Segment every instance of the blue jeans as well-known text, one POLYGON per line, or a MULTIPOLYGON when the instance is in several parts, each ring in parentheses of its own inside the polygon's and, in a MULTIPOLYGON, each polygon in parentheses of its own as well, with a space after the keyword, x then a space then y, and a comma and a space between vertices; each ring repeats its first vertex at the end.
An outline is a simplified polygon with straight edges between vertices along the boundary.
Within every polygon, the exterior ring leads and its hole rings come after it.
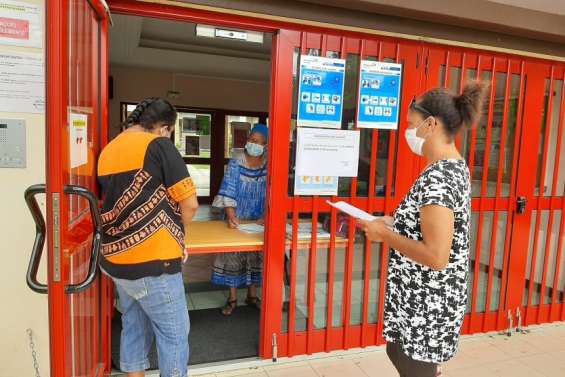
POLYGON ((119 297, 122 310, 122 327, 120 353, 120 369, 124 372, 142 371, 150 367, 148 355, 154 339, 156 339, 160 373, 161 377, 186 377, 188 369, 188 337, 190 325, 183 281, 181 273, 171 274, 166 274, 156 277, 147 277, 135 280, 129 280, 113 278, 119 297))

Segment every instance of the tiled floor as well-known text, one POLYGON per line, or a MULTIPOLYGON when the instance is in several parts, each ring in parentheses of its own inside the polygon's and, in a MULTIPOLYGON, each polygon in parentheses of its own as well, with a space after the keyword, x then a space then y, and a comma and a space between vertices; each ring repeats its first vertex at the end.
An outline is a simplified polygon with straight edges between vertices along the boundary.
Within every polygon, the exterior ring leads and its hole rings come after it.
MULTIPOLYGON (((443 365, 443 377, 565 377, 565 322, 547 325, 531 327, 528 334, 515 334, 511 337, 495 334, 488 334, 463 337, 459 351, 455 358, 443 365)), ((234 376, 273 377, 392 377, 399 376, 387 358, 384 347, 375 347, 371 349, 359 350, 351 350, 346 352, 280 359, 277 363, 262 361, 252 361, 242 364, 194 368, 190 371, 192 376, 209 377, 230 377, 234 376)))

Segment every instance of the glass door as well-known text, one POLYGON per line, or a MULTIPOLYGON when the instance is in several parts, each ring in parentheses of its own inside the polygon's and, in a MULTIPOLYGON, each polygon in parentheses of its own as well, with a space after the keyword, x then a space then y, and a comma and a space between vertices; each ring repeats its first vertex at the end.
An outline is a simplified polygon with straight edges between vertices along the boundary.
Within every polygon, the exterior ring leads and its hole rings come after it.
POLYGON ((47 175, 46 194, 47 198, 48 286, 51 376, 101 376, 110 369, 108 346, 109 340, 110 283, 98 273, 98 265, 101 225, 98 207, 96 179, 96 160, 101 147, 105 143, 107 107, 107 31, 109 16, 104 0, 47 1, 47 29, 48 47, 46 71, 47 75, 47 175))

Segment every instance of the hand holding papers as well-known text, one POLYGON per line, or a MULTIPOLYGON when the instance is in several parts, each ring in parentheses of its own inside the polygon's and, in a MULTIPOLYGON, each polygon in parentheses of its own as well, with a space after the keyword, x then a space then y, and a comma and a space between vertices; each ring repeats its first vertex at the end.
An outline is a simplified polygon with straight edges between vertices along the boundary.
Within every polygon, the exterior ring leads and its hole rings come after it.
POLYGON ((371 222, 378 219, 383 219, 388 229, 392 230, 394 224, 391 218, 387 217, 377 217, 373 216, 366 212, 360 209, 345 202, 341 201, 334 203, 327 201, 328 204, 353 217, 357 219, 371 222))

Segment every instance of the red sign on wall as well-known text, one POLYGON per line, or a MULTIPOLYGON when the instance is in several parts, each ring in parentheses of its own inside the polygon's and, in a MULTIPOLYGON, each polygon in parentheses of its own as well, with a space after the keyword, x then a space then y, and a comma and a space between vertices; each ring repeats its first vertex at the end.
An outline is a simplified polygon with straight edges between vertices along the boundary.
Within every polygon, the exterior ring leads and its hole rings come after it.
POLYGON ((28 40, 29 38, 29 21, 27 20, 16 19, 8 18, 4 18, 0 17, 0 37, 28 40))

